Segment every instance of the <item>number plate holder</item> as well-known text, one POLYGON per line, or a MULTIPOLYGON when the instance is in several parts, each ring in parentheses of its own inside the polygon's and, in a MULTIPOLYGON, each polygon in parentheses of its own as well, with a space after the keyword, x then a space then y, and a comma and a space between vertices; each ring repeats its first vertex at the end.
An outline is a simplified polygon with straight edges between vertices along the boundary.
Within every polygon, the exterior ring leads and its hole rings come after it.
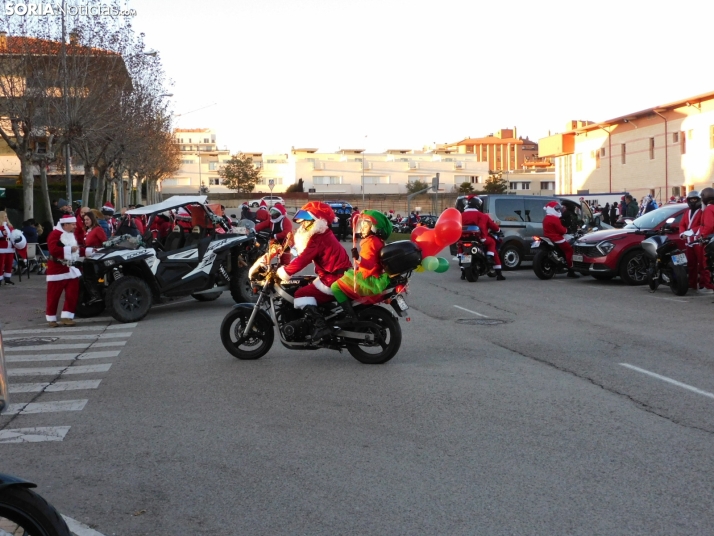
POLYGON ((575 262, 583 262, 583 255, 578 255, 574 254, 571 259, 575 262))
POLYGON ((686 254, 682 253, 681 254, 673 255, 671 259, 674 265, 687 265, 687 263, 686 254))

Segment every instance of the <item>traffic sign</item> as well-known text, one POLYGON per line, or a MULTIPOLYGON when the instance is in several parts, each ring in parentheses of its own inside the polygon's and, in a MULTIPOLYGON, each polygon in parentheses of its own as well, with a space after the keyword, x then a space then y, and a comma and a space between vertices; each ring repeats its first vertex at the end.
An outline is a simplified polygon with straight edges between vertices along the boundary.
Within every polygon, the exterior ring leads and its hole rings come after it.
POLYGON ((269 188, 272 194, 272 191, 275 185, 275 180, 273 179, 269 179, 268 184, 269 188))

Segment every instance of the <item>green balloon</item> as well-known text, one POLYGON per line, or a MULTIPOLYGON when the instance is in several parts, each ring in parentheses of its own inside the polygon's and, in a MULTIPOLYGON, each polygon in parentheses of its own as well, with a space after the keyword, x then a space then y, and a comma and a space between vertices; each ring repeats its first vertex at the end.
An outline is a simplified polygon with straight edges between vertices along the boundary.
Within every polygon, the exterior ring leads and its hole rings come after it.
POLYGON ((441 273, 446 272, 449 268, 450 265, 448 260, 445 258, 438 258, 438 266, 434 271, 437 273, 441 273))
POLYGON ((436 256, 428 256, 422 260, 422 265, 426 270, 431 271, 435 271, 439 266, 439 262, 436 256))

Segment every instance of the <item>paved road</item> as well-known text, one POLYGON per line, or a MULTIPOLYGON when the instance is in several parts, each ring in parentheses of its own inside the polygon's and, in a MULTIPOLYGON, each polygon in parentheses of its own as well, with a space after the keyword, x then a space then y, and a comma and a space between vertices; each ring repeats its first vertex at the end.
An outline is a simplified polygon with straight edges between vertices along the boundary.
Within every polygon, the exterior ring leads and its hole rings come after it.
MULTIPOLYGON (((60 380, 102 381, 94 388, 45 393, 32 400, 37 403, 85 400, 80 410, 25 414, 0 419, 2 429, 69 427, 61 440, 0 444, 1 469, 41 482, 41 492, 67 515, 106 535, 261 534, 663 534, 711 534, 714 413, 711 320, 714 308, 710 297, 675 297, 666 288, 653 295, 645 289, 589 279, 538 281, 530 270, 506 273, 508 281, 461 282, 453 269, 444 274, 415 274, 410 288, 411 322, 401 322, 404 336, 401 352, 385 366, 362 366, 347 354, 325 351, 298 354, 277 346, 261 360, 241 363, 221 347, 217 328, 231 303, 228 295, 208 304, 189 300, 156 308, 135 327, 102 320, 82 325, 102 328, 71 333, 94 335, 87 339, 59 339, 38 350, 13 349, 13 356, 109 352, 113 355, 66 361, 12 361, 8 368, 102 365, 106 367, 60 380), (496 325, 473 325, 473 321, 506 321, 496 325), (87 344, 55 351, 54 345, 87 344)), ((31 383, 42 379, 12 376, 13 382, 31 383)), ((35 394, 20 393, 15 402, 28 402, 35 394)))

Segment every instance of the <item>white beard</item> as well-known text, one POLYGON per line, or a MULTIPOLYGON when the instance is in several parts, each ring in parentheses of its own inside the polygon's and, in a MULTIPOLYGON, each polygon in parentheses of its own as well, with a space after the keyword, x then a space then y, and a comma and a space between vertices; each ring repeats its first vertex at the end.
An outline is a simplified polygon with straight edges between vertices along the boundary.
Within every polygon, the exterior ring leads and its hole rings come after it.
MULTIPOLYGON (((71 232, 67 232, 63 230, 62 234, 60 238, 60 242, 65 246, 73 247, 78 245, 75 235, 71 232)), ((65 259, 68 260, 77 261, 79 258, 79 252, 75 252, 71 254, 71 259, 65 259)))
POLYGON ((318 219, 309 229, 305 229, 302 224, 294 234, 294 245, 299 255, 304 251, 309 243, 310 239, 313 235, 325 233, 329 228, 327 221, 323 219, 318 219))

